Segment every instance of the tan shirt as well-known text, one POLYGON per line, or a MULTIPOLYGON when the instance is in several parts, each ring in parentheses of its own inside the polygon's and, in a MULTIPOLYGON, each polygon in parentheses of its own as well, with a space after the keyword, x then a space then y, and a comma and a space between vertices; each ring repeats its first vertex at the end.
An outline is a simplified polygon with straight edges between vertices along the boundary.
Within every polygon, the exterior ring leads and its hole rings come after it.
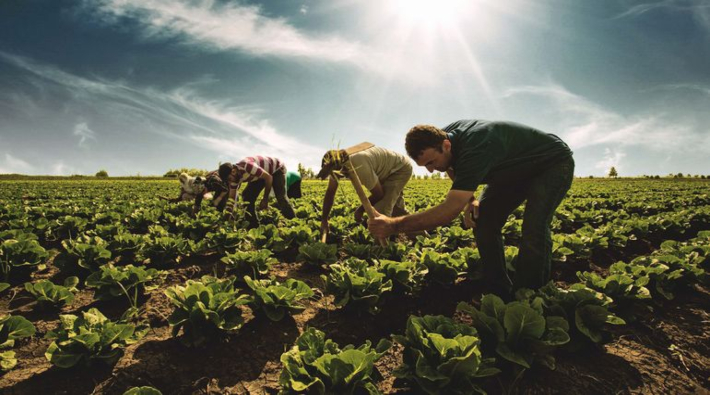
POLYGON ((406 166, 411 166, 408 158, 401 154, 381 147, 374 146, 363 151, 350 155, 349 160, 355 168, 363 186, 369 190, 373 189, 379 180, 381 185, 391 175, 406 166))

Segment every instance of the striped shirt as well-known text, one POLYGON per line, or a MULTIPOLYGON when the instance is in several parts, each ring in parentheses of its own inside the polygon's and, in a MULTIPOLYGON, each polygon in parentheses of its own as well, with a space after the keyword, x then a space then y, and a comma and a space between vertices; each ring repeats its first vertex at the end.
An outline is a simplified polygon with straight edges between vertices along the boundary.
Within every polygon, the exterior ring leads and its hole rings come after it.
POLYGON ((243 182, 251 182, 259 180, 264 172, 272 174, 279 170, 286 171, 285 166, 279 159, 265 156, 255 156, 251 157, 246 157, 234 165, 238 170, 238 177, 240 177, 236 183, 231 183, 231 187, 238 187, 243 182))

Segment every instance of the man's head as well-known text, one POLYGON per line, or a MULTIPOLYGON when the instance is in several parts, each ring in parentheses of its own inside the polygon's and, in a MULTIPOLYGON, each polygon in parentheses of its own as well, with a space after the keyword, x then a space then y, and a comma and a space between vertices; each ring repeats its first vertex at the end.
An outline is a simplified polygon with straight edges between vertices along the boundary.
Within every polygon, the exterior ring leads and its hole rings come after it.
POLYGON ((345 163, 350 158, 345 150, 328 150, 322 159, 321 168, 317 176, 318 178, 323 179, 327 178, 333 171, 342 171, 345 163))
POLYGON ((231 174, 233 167, 232 163, 226 162, 220 165, 218 170, 218 174, 222 182, 228 182, 230 174, 231 174))
POLYGON ((406 135, 405 147, 408 154, 419 166, 426 167, 429 172, 433 172, 435 170, 443 172, 450 168, 452 156, 451 151, 451 143, 447 135, 443 130, 431 125, 415 125, 406 135))

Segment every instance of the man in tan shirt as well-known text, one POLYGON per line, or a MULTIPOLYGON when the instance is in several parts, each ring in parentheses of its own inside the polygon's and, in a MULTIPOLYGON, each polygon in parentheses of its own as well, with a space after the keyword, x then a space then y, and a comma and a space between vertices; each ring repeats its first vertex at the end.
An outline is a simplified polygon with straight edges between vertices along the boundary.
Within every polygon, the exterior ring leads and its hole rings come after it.
MULTIPOLYGON (((328 219, 339 183, 333 173, 346 173, 346 168, 342 166, 346 161, 350 161, 364 187, 371 192, 369 200, 378 212, 395 217, 409 214, 406 208, 403 196, 403 190, 412 175, 412 167, 410 161, 405 156, 390 150, 379 147, 373 146, 364 150, 348 155, 345 150, 330 150, 323 156, 322 167, 317 177, 321 179, 330 176, 324 199, 321 226, 321 232, 326 235, 329 231, 328 219)), ((355 220, 361 223, 365 209, 361 205, 355 212, 355 220)))

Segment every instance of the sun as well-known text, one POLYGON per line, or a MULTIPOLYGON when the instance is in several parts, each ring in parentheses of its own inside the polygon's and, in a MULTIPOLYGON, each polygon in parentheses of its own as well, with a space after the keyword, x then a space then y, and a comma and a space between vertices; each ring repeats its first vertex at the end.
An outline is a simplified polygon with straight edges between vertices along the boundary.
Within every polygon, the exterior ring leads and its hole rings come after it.
POLYGON ((416 25, 421 27, 434 28, 445 26, 450 23, 454 23, 460 14, 472 0, 388 0, 389 13, 403 25, 416 25))

